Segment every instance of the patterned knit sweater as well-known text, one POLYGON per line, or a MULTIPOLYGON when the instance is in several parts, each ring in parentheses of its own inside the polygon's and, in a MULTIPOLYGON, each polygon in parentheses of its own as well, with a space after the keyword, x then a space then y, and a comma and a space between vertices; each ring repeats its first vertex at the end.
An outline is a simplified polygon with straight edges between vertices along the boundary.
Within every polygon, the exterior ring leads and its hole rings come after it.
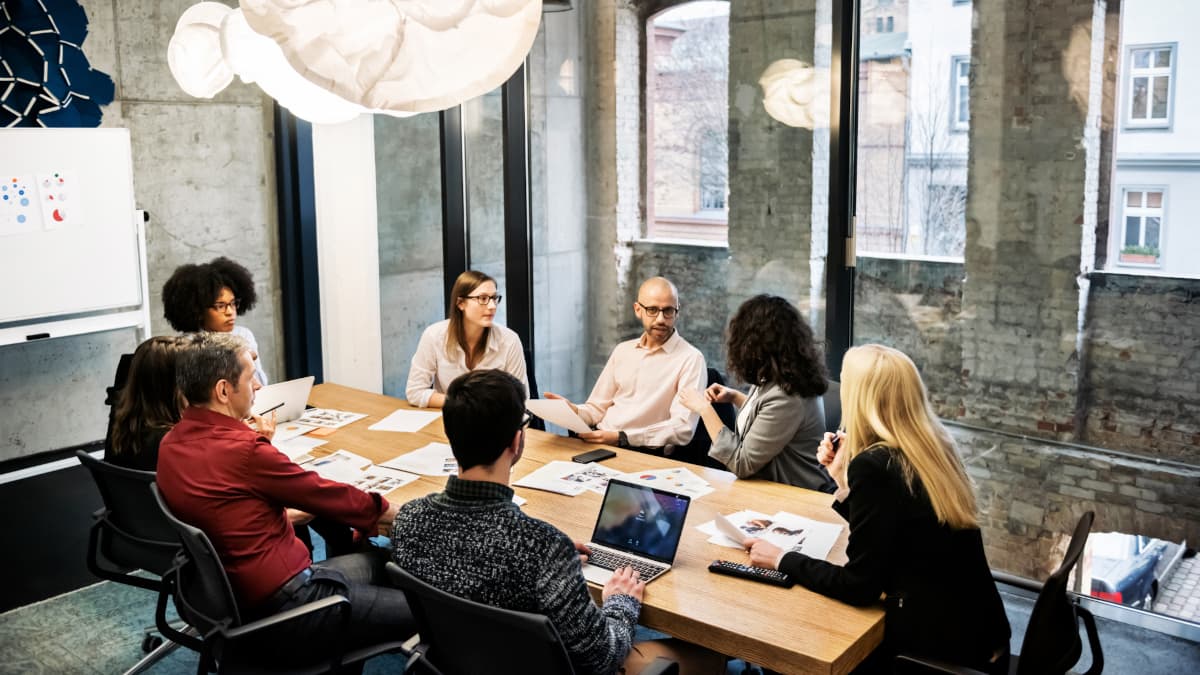
POLYGON ((641 603, 629 595, 613 595, 599 608, 590 598, 577 553, 571 540, 554 526, 523 514, 512 501, 513 489, 496 483, 463 480, 450 476, 445 491, 412 501, 402 507, 392 529, 393 560, 402 568, 441 590, 489 605, 548 616, 559 633, 578 673, 615 674, 628 654, 641 603))

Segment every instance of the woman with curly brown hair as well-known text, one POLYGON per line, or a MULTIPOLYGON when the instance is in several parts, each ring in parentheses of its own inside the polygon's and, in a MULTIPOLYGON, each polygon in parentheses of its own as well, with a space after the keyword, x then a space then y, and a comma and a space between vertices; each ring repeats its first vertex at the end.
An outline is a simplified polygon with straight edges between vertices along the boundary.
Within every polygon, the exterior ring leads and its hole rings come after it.
POLYGON ((247 313, 256 305, 257 297, 252 274, 243 266, 225 257, 219 257, 207 263, 179 266, 163 286, 162 296, 165 317, 174 329, 182 333, 203 331, 218 332, 231 332, 247 341, 255 361, 255 374, 261 385, 269 384, 259 356, 257 341, 249 329, 236 323, 237 316, 247 313))
POLYGON ((680 393, 680 402, 699 415, 713 441, 709 456, 719 461, 740 478, 764 479, 831 493, 836 486, 812 453, 825 432, 824 410, 821 396, 827 389, 825 370, 812 331, 796 309, 783 297, 759 295, 744 302, 730 321, 727 330, 727 366, 736 377, 751 384, 748 394, 716 383, 705 390, 686 390, 680 393), (735 429, 730 429, 723 424, 712 406, 713 402, 734 404, 739 410, 735 429))

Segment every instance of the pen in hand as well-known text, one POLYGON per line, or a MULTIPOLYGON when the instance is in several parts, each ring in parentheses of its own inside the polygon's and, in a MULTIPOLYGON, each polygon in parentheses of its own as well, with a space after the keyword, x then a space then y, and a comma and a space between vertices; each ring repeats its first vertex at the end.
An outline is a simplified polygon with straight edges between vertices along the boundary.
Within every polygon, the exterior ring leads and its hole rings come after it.
POLYGON ((280 408, 284 405, 284 402, 281 402, 259 413, 251 413, 261 417, 266 415, 280 408))

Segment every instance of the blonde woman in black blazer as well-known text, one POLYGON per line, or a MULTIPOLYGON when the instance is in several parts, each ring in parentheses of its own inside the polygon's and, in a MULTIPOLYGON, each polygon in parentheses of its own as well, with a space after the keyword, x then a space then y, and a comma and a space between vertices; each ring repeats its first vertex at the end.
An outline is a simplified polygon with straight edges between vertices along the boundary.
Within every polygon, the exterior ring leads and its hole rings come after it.
POLYGON ((680 403, 699 414, 713 442, 708 454, 740 478, 763 479, 831 493, 836 486, 812 453, 825 431, 822 397, 827 387, 824 367, 811 330, 794 306, 778 296, 758 295, 744 302, 730 321, 727 331, 728 366, 735 376, 752 384, 748 394, 716 383, 705 390, 686 390, 680 394, 680 403), (732 403, 740 410, 735 429, 726 428, 711 403, 732 403))
POLYGON ((841 398, 845 433, 827 434, 816 454, 838 485, 833 509, 849 522, 848 562, 842 567, 792 551, 785 552, 763 540, 748 540, 753 565, 781 570, 809 589, 854 605, 873 604, 883 598, 886 607, 885 640, 863 672, 890 671, 890 661, 899 652, 945 660, 991 673, 1007 673, 1009 625, 984 553, 972 486, 951 437, 930 409, 924 386, 913 362, 901 352, 878 344, 849 349, 843 361, 841 398))

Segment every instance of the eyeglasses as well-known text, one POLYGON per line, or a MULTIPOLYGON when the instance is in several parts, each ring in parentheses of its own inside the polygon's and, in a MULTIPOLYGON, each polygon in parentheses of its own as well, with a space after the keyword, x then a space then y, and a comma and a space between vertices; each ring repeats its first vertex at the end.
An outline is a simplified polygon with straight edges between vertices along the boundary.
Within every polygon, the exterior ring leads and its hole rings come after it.
POLYGON ((501 303, 503 295, 476 295, 472 296, 464 296, 465 299, 470 299, 475 301, 482 306, 486 306, 490 304, 494 301, 497 306, 501 303))
POLYGON ((219 313, 226 313, 231 308, 236 311, 240 306, 240 300, 236 298, 229 302, 217 302, 209 307, 219 313))
POLYGON ((644 312, 652 318, 657 317, 661 312, 666 319, 673 319, 678 313, 680 308, 670 306, 666 307, 646 306, 638 301, 634 301, 638 306, 642 308, 644 312))
POLYGON ((529 411, 525 409, 523 416, 520 428, 524 429, 529 426, 533 418, 533 414, 529 411))

